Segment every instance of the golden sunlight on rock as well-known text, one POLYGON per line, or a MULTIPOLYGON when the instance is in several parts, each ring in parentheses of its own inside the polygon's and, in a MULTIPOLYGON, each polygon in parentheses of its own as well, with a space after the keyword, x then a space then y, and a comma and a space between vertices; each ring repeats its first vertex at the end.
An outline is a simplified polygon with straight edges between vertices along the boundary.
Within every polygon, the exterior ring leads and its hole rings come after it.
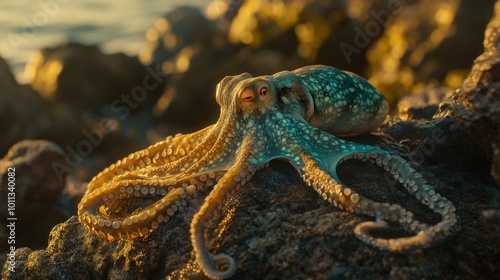
POLYGON ((182 73, 186 72, 189 68, 190 64, 190 61, 194 53, 193 49, 191 48, 184 48, 179 54, 178 58, 177 58, 175 66, 178 73, 182 73))
POLYGON ((170 25, 167 19, 163 18, 159 18, 155 23, 155 25, 156 29, 160 32, 164 32, 167 31, 170 27, 170 25))
POLYGON ((455 10, 453 6, 448 4, 443 4, 440 9, 436 12, 435 17, 436 22, 442 25, 446 26, 451 24, 454 18, 454 14, 455 10))
POLYGON ((215 0, 210 3, 205 10, 205 15, 208 19, 213 20, 222 17, 226 11, 227 11, 230 6, 228 2, 230 1, 220 0, 215 0))
POLYGON ((449 72, 446 77, 444 81, 444 84, 446 87, 454 89, 459 87, 467 76, 470 70, 466 69, 457 69, 449 72))
POLYGON ((246 1, 242 6, 231 24, 228 35, 229 41, 233 43, 243 43, 255 47, 259 47, 266 38, 279 34, 290 28, 297 23, 298 18, 304 7, 309 1, 292 0, 294 1, 274 1, 270 2, 258 1, 246 1))
POLYGON ((24 75, 27 81, 30 83, 34 82, 38 66, 43 64, 43 56, 42 51, 38 50, 32 54, 27 63, 24 70, 24 75))
POLYGON ((368 53, 368 59, 370 63, 369 80, 380 90, 385 93, 392 106, 398 100, 411 91, 415 83, 422 81, 422 74, 426 74, 426 79, 431 78, 427 74, 440 66, 438 60, 426 61, 429 54, 439 47, 443 40, 449 36, 453 35, 456 30, 454 26, 454 17, 461 1, 450 0, 437 2, 433 1, 423 1, 413 5, 403 4, 400 8, 401 12, 392 16, 383 36, 368 53))
POLYGON ((54 60, 47 63, 44 68, 45 68, 46 74, 45 79, 38 79, 38 81, 33 81, 39 83, 39 85, 43 90, 39 91, 48 99, 54 98, 53 94, 57 91, 57 81, 60 74, 63 68, 62 61, 54 60))
POLYGON ((42 97, 47 100, 55 100, 58 88, 57 84, 59 75, 63 69, 63 66, 60 60, 54 59, 49 59, 46 61, 41 51, 37 51, 33 56, 28 62, 25 69, 25 76, 27 80, 35 90, 36 88, 42 97), (40 71, 44 73, 44 75, 39 75, 40 71))
POLYGON ((146 33, 146 39, 149 40, 154 41, 152 40, 157 40, 159 36, 159 32, 157 30, 153 29, 149 29, 146 33))
POLYGON ((47 101, 55 101, 82 107, 92 107, 99 102, 116 100, 121 94, 128 91, 136 85, 141 83, 144 69, 136 58, 129 57, 123 54, 105 54, 96 47, 73 43, 38 50, 29 61, 25 69, 26 78, 31 87, 47 101))

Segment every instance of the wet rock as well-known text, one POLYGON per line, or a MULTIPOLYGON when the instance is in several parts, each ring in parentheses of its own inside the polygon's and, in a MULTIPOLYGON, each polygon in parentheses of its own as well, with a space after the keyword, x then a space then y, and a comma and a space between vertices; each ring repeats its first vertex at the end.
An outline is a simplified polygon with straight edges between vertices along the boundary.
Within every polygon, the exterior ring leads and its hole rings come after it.
POLYGON ((493 158, 491 173, 500 185, 500 110, 500 1, 495 5, 495 15, 488 25, 485 35, 484 44, 484 53, 479 56, 474 62, 471 72, 464 81, 460 87, 453 95, 451 100, 442 106, 440 113, 442 115, 450 114, 461 126, 469 135, 473 139, 482 146, 484 151, 488 154, 489 159, 493 158))
POLYGON ((53 143, 41 140, 23 140, 12 146, 6 156, 0 160, 0 211, 1 237, 2 241, 0 251, 5 251, 9 246, 6 241, 9 234, 5 225, 8 217, 15 217, 16 228, 15 243, 16 247, 28 246, 32 248, 42 248, 46 246, 46 238, 51 228, 56 224, 65 220, 67 217, 54 208, 65 185, 65 179, 60 180, 53 170, 51 164, 55 161, 63 160, 64 154, 63 150, 53 143), (15 194, 14 199, 7 203, 12 196, 11 192, 15 194))
POLYGON ((150 73, 140 63, 136 58, 129 57, 121 53, 108 55, 103 53, 95 46, 88 46, 76 43, 70 43, 50 48, 44 48, 35 53, 30 59, 26 67, 26 73, 27 79, 32 88, 38 92, 42 97, 50 102, 56 101, 68 104, 77 109, 97 110, 105 104, 112 103, 116 104, 124 100, 123 95, 129 95, 128 99, 138 99, 143 106, 147 97, 151 98, 161 87, 163 83, 154 80, 150 73))
POLYGON ((385 12, 383 18, 388 18, 384 34, 375 44, 368 53, 370 82, 388 97, 391 104, 395 105, 402 95, 414 91, 414 87, 420 87, 424 84, 432 82, 437 86, 441 85, 453 88, 458 87, 470 68, 472 60, 482 52, 481 43, 483 33, 478 31, 483 30, 491 17, 495 1, 491 0, 479 2, 471 0, 461 1, 456 0, 442 1, 425 0, 416 2, 406 1, 389 1, 389 3, 397 3, 396 8, 392 12, 388 9, 376 10, 380 13, 385 12))

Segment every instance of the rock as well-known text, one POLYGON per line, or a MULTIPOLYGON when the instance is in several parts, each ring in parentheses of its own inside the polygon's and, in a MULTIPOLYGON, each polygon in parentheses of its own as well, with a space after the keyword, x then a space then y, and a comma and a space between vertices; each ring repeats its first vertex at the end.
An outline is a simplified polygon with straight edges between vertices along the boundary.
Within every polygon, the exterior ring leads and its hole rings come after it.
MULTIPOLYGON (((474 174, 457 171, 453 167, 440 164, 424 166, 423 174, 436 189, 455 204, 462 230, 436 247, 411 254, 395 254, 378 250, 365 244, 354 237, 353 230, 356 224, 368 218, 338 210, 326 202, 313 190, 304 183, 296 171, 288 163, 274 162, 269 167, 258 172, 239 196, 225 205, 222 211, 224 220, 211 226, 208 246, 214 252, 224 252, 234 257, 239 266, 234 279, 280 278, 286 276, 301 278, 315 278, 342 277, 351 279, 370 278, 385 278, 389 275, 394 278, 410 277, 415 279, 441 277, 489 278, 499 272, 494 257, 498 250, 492 245, 490 235, 484 231, 479 215, 482 209, 494 203, 494 194, 499 192, 488 183, 480 182, 474 174)), ((91 279, 114 278, 127 279, 200 278, 204 278, 194 260, 189 235, 190 220, 203 201, 202 197, 192 200, 185 214, 179 214, 148 237, 143 239, 109 242, 86 231, 75 216, 55 227, 50 235, 47 250, 32 251, 24 248, 17 251, 17 266, 15 274, 9 274, 6 263, 2 273, 3 279, 16 279, 32 275, 46 279, 72 277, 76 279, 91 279)), ((402 203, 404 207, 422 215, 428 215, 428 210, 422 209, 416 200, 405 192, 401 187, 386 179, 382 170, 374 166, 355 162, 347 162, 338 169, 343 181, 354 189, 373 199, 402 203)))
MULTIPOLYGON (((249 0, 244 2, 230 23, 228 34, 229 41, 234 44, 243 44, 253 48, 266 49, 277 51, 289 57, 298 57, 302 59, 302 64, 311 64, 318 63, 330 65, 361 74, 366 64, 365 55, 367 48, 374 40, 370 41, 360 49, 356 51, 356 55, 345 55, 350 52, 342 48, 343 44, 353 44, 356 34, 356 28, 362 27, 362 22, 349 17, 347 10, 347 1, 276 1, 266 2, 249 0)), ((230 9, 236 10, 235 6, 229 5, 230 9)))
POLYGON ((19 140, 24 138, 38 129, 36 124, 40 117, 44 118, 45 114, 43 112, 46 105, 42 99, 34 92, 28 88, 20 86, 15 79, 7 63, 0 56, 0 129, 2 132, 2 136, 0 140, 0 154, 4 154, 10 146, 19 140))
POLYGON ((213 71, 217 66, 224 63, 228 58, 225 39, 213 22, 206 19, 199 9, 191 7, 179 7, 169 12, 163 17, 157 20, 154 27, 150 28, 146 33, 146 43, 139 56, 143 64, 159 67, 168 80, 167 86, 162 95, 153 109, 153 113, 157 116, 161 116, 170 127, 171 132, 196 130, 211 123, 218 117, 218 106, 214 99, 214 91, 216 83, 221 79, 219 71, 213 71))
POLYGON ((481 53, 481 42, 483 33, 478 30, 484 30, 492 14, 493 0, 483 1, 479 4, 472 0, 460 1, 456 0, 440 1, 425 0, 416 2, 404 1, 388 1, 398 7, 393 12, 387 13, 388 9, 376 10, 380 13, 386 12, 390 19, 387 23, 384 34, 374 45, 368 53, 369 68, 367 75, 371 83, 388 97, 391 105, 395 105, 398 100, 409 92, 414 92, 416 88, 431 82, 438 86, 444 86, 454 88, 458 87, 471 66, 471 61, 481 53))
POLYGON ((53 171, 51 164, 55 161, 63 160, 64 154, 63 150, 53 143, 41 140, 23 140, 12 146, 6 156, 0 160, 0 224, 2 224, 0 238, 2 239, 0 251, 5 251, 9 246, 6 241, 9 234, 5 224, 10 222, 6 218, 15 217, 16 228, 15 243, 16 248, 27 246, 33 248, 42 248, 46 246, 46 239, 50 230, 54 225, 68 218, 54 208, 65 185, 65 179, 60 180, 53 171), (8 193, 15 193, 15 198, 8 203, 8 197, 13 198, 8 193))
POLYGON ((487 229, 495 240, 496 240, 496 242, 500 244, 500 209, 492 209, 488 210, 484 210, 481 214, 481 218, 487 229))
POLYGON ((28 64, 26 70, 31 87, 39 92, 35 92, 28 86, 24 87, 17 85, 0 92, 0 106, 0 119, 9 121, 0 121, 1 128, 6 127, 6 136, 0 140, 2 151, 20 139, 43 139, 52 141, 62 146, 67 156, 61 163, 61 174, 74 173, 82 180, 88 180, 99 170, 110 164, 113 160, 150 143, 147 138, 148 132, 156 124, 150 111, 166 84, 159 67, 141 65, 137 58, 127 56, 121 53, 115 54, 104 54, 96 47, 74 43, 70 43, 50 48, 42 49, 35 54, 28 64), (102 151, 106 152, 105 159, 94 159, 102 155, 102 151))
POLYGON ((145 44, 139 55, 139 59, 144 65, 159 64, 161 65, 175 56, 185 47, 193 45, 202 46, 209 48, 214 48, 218 44, 223 43, 223 37, 217 34, 217 28, 214 22, 210 21, 203 15, 199 9, 192 7, 182 6, 169 11, 166 15, 157 20, 154 26, 147 30, 145 37, 145 44))
POLYGON ((136 101, 144 107, 147 102, 151 103, 164 85, 164 81, 155 81, 155 77, 150 77, 151 73, 146 70, 136 58, 129 57, 121 53, 107 55, 103 53, 96 47, 73 43, 69 43, 51 48, 44 48, 35 53, 30 59, 26 67, 26 73, 27 79, 32 88, 38 92, 42 97, 50 102, 56 101, 71 105, 75 108, 98 111, 103 104, 124 101, 123 95, 129 95, 130 103, 136 101))
POLYGON ((4 154, 16 142, 26 138, 35 139, 43 139, 55 141, 62 146, 74 143, 81 140, 82 135, 81 132, 84 127, 77 112, 66 104, 56 103, 58 104, 50 103, 42 98, 28 86, 18 84, 4 60, 0 58, 0 128, 2 132, 2 136, 0 139, 0 154, 4 154))
POLYGON ((438 110, 439 105, 445 98, 447 96, 451 95, 451 90, 446 88, 432 88, 430 87, 419 93, 415 93, 404 97, 400 100, 397 107, 398 111, 398 115, 401 119, 405 120, 412 119, 423 119, 430 120, 438 110))
POLYGON ((479 56, 475 61, 471 71, 458 90, 454 93, 450 102, 443 104, 439 114, 443 115, 450 114, 461 126, 469 135, 473 139, 482 146, 484 151, 488 154, 488 158, 493 158, 491 173, 499 185, 500 183, 500 91, 500 1, 495 6, 495 15, 486 28, 484 43, 484 53, 479 56))

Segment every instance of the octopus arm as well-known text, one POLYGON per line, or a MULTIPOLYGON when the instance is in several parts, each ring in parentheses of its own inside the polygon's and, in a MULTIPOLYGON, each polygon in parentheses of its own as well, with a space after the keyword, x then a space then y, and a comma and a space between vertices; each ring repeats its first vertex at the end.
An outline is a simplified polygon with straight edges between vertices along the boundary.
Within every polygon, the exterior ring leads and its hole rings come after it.
POLYGON ((211 254, 205 244, 205 225, 214 219, 222 209, 222 207, 254 174, 257 168, 249 163, 249 159, 251 158, 253 151, 251 136, 247 135, 241 146, 237 161, 220 180, 207 197, 203 205, 193 218, 190 231, 191 235, 191 240, 196 258, 202 270, 206 276, 212 279, 225 279, 230 277, 235 273, 237 266, 233 258, 225 254, 220 253, 215 255, 211 254))
MULTIPOLYGON (((330 157, 319 159, 306 151, 302 155, 299 162, 295 163, 305 182, 316 190, 323 198, 342 210, 346 210, 354 213, 368 215, 376 218, 376 222, 370 221, 357 225, 354 231, 356 236, 361 240, 373 246, 390 251, 401 252, 429 247, 453 233, 457 221, 453 204, 448 200, 440 195, 427 183, 423 177, 398 156, 389 153, 374 147, 369 147, 364 152, 358 152, 351 149, 330 157), (433 210, 442 216, 442 220, 436 224, 431 226, 416 220, 413 213, 396 204, 382 203, 373 201, 357 193, 339 180, 336 174, 337 165, 350 158, 357 159, 375 164, 387 171, 404 186, 407 191, 433 210), (370 231, 387 227, 386 221, 397 223, 410 232, 414 234, 414 236, 389 239, 371 237, 370 231)), ((360 145, 351 144, 352 148, 358 146, 357 150, 363 150, 360 145)))
POLYGON ((89 184, 86 191, 86 195, 90 193, 104 185, 108 182, 113 180, 114 178, 123 174, 137 170, 141 170, 145 167, 151 168, 160 167, 166 164, 177 160, 183 157, 193 150, 196 146, 195 144, 200 142, 207 134, 211 130, 213 126, 210 126, 206 128, 190 134, 178 134, 174 136, 169 136, 164 140, 156 143, 145 149, 134 152, 112 164, 94 177, 89 184))
POLYGON ((113 241, 119 239, 135 238, 147 235, 158 228, 160 224, 166 223, 178 212, 182 212, 187 205, 187 199, 212 186, 224 175, 225 169, 214 172, 204 172, 181 177, 171 176, 162 178, 136 179, 113 181, 85 196, 78 206, 78 214, 80 222, 89 230, 101 237, 113 241), (106 205, 116 200, 128 199, 132 197, 141 198, 163 196, 159 200, 135 213, 128 214, 120 218, 111 218, 106 211, 106 205))

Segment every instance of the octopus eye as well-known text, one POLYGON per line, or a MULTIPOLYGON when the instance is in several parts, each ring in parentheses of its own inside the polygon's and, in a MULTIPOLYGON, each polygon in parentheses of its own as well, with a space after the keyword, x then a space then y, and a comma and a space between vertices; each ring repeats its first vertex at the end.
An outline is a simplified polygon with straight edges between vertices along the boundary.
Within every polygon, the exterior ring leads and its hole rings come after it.
POLYGON ((246 105, 247 104, 251 104, 255 98, 255 94, 252 89, 248 88, 247 88, 241 93, 240 97, 246 105))
POLYGON ((269 89, 267 84, 264 82, 260 82, 256 85, 258 85, 258 90, 259 94, 261 97, 265 97, 268 93, 269 89))

